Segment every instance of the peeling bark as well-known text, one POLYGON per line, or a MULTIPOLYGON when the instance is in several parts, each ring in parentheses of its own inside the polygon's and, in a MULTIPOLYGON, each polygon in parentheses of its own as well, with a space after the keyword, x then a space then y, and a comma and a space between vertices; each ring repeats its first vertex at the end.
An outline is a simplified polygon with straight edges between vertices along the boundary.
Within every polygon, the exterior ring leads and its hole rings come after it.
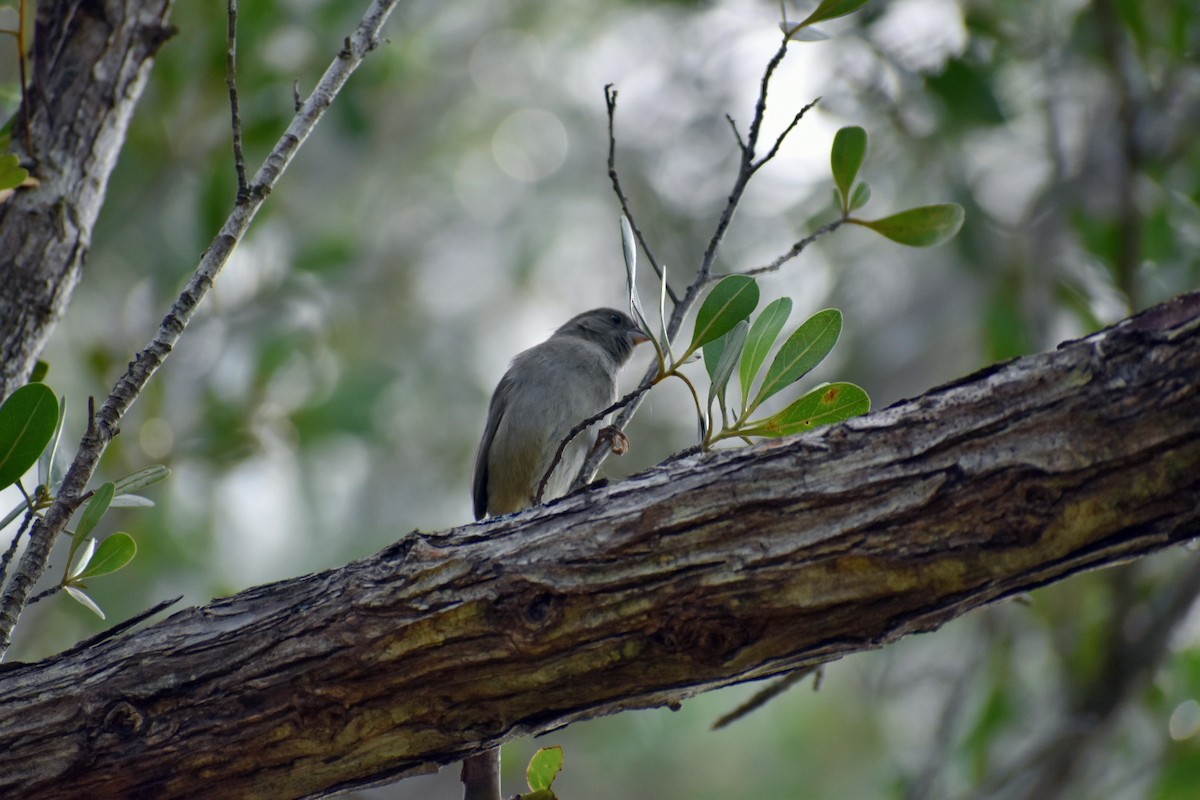
POLYGON ((461 759, 512 738, 631 708, 670 704, 707 690, 834 659, 940 626, 963 613, 1087 569, 1117 563, 1191 539, 1200 523, 1200 292, 1176 299, 1092 337, 993 368, 866 417, 801 437, 675 460, 616 484, 590 489, 527 512, 439 533, 412 532, 376 556, 331 571, 260 587, 176 615, 138 632, 0 671, 0 793, 40 797, 151 797, 228 796, 308 797, 382 782, 461 759))

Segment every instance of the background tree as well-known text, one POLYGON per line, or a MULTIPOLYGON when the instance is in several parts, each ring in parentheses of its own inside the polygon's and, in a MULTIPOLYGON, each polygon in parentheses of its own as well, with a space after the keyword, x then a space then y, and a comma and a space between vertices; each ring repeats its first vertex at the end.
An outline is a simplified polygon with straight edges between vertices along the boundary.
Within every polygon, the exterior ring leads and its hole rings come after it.
MULTIPOLYGON (((407 7, 280 189, 168 369, 136 410, 102 467, 109 476, 161 459, 175 471, 152 512, 115 519, 143 545, 136 575, 94 591, 116 618, 185 587, 188 601, 370 554, 412 527, 438 528, 468 520, 467 476, 488 390, 513 354, 598 297, 621 302, 620 256, 606 176, 602 85, 614 81, 622 93, 619 165, 642 224, 669 266, 695 264, 737 156, 723 113, 745 119, 763 62, 775 46, 778 9, 769 3, 643 5, 515 2, 482 10, 430 4, 407 7)), ((1195 218, 1200 166, 1190 131, 1199 115, 1195 12, 1185 3, 1094 5, 921 2, 870 4, 860 16, 831 26, 836 43, 809 45, 790 56, 771 112, 776 130, 818 93, 824 102, 749 194, 723 251, 729 269, 758 267, 830 215, 826 160, 833 129, 852 122, 869 128, 874 191, 901 206, 948 198, 967 206, 969 225, 950 248, 906 252, 856 231, 843 231, 765 283, 809 311, 832 304, 846 311, 847 334, 829 369, 868 388, 878 407, 1000 358, 1047 347, 1198 283, 1195 218)), ((1194 557, 1174 553, 1035 593, 1031 605, 998 607, 921 638, 829 667, 820 693, 795 693, 718 735, 706 726, 752 689, 702 697, 676 714, 649 710, 566 730, 567 770, 554 786, 566 797, 648 794, 695 797, 786 794, 802 785, 815 797, 1035 796, 1026 781, 1061 776, 1064 795, 1179 797, 1200 760, 1195 734, 1200 682, 1188 601, 1163 602, 1194 585, 1194 557), (1175 633, 1151 649, 1141 635, 1165 627, 1175 633)), ((152 328, 227 210, 232 194, 224 72, 224 15, 187 3, 172 15, 180 33, 164 46, 122 153, 76 298, 46 351, 54 386, 74 401, 102 392, 152 328)), ((291 80, 310 86, 326 63, 331 32, 347 31, 360 11, 335 3, 256 3, 242 10, 242 105, 250 160, 265 151, 292 112, 291 80)), ((685 397, 663 391, 644 407, 631 432, 634 452, 608 467, 610 475, 647 465, 692 442, 685 397)), ((15 659, 45 656, 99 628, 84 611, 58 599, 38 606, 21 623, 15 659)), ((377 796, 455 796, 453 775, 412 780, 377 796)), ((67 427, 76 440, 85 420, 73 415, 67 427)))

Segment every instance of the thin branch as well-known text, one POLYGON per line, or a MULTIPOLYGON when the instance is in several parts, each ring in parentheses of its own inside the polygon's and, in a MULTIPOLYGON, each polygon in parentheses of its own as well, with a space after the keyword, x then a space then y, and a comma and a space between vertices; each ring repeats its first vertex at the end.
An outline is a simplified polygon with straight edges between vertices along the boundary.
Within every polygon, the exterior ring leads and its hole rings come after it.
POLYGON ((30 503, 20 526, 4 553, 0 558, 0 585, 3 585, 9 565, 17 550, 21 537, 25 534, 36 515, 35 507, 30 503))
POLYGON ((789 673, 773 681, 752 696, 746 701, 714 722, 711 729, 716 730, 723 728, 763 706, 776 697, 782 694, 809 675, 816 672, 819 680, 821 666, 810 666, 789 673))
POLYGON ((725 116, 730 126, 739 149, 739 151, 745 151, 746 147, 745 143, 742 138, 735 121, 731 115, 727 113, 725 116))
POLYGON ((770 151, 753 165, 752 170, 756 171, 774 158, 777 154, 784 141, 805 115, 810 110, 820 102, 821 98, 818 97, 800 109, 786 128, 780 133, 770 151))
POLYGON ((378 33, 399 0, 373 0, 355 29, 253 178, 246 201, 235 206, 149 344, 136 356, 114 387, 81 442, 77 455, 64 477, 58 498, 30 532, 30 541, 16 571, 0 596, 0 659, 7 650, 15 624, 36 582, 46 570, 52 545, 80 503, 100 458, 117 432, 123 416, 176 345, 199 304, 254 219, 262 203, 362 60, 378 44, 378 33))
POLYGON ((723 273, 716 273, 710 276, 710 280, 717 280, 732 274, 754 276, 774 272, 781 268, 784 264, 798 256, 801 252, 820 238, 836 230, 844 224, 845 219, 838 219, 822 226, 794 244, 790 249, 767 265, 739 272, 723 273))
POLYGON ((227 72, 226 81, 229 93, 231 113, 233 155, 237 179, 237 203, 244 203, 248 198, 248 191, 239 106, 239 100, 236 82, 236 40, 238 9, 236 0, 228 0, 227 49, 226 60, 227 72))
MULTIPOLYGON (((616 145, 614 127, 617 93, 612 84, 607 84, 604 88, 607 112, 609 145, 607 163, 609 177, 624 214, 628 221, 641 248, 658 278, 662 281, 664 269, 652 253, 644 236, 637 225, 626 196, 623 191, 615 165, 615 149, 616 145)), ((668 282, 666 291, 674 304, 678 304, 679 298, 668 282)))
MULTIPOLYGON (((544 493, 550 477, 562 459, 566 448, 575 438, 592 425, 602 420, 611 413, 627 406, 643 395, 654 385, 650 380, 646 380, 635 389, 608 407, 577 424, 560 443, 550 464, 540 480, 535 497, 535 505, 540 504, 543 500, 544 493)), ((595 448, 590 455, 595 452, 595 448)))

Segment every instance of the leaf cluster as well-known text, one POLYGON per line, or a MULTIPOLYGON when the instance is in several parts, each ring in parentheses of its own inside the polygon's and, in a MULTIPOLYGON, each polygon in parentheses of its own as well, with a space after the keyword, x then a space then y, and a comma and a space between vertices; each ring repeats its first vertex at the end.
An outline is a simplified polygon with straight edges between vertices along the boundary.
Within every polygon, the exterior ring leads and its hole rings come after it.
MULTIPOLYGON (((58 457, 66 406, 45 383, 32 382, 15 390, 0 407, 0 489, 16 484, 25 496, 24 501, 9 512, 0 522, 1 530, 25 514, 27 521, 51 506, 60 488, 64 472, 58 457), (31 495, 25 492, 20 479, 36 464, 38 468, 38 484, 31 495)), ((170 472, 164 465, 154 465, 135 472, 115 482, 107 482, 92 492, 81 512, 73 532, 64 574, 56 588, 64 589, 70 596, 103 618, 105 614, 86 592, 88 580, 115 572, 128 564, 136 554, 136 542, 125 532, 116 532, 100 540, 91 535, 110 507, 127 506, 152 506, 152 501, 135 493, 164 479, 170 472)))

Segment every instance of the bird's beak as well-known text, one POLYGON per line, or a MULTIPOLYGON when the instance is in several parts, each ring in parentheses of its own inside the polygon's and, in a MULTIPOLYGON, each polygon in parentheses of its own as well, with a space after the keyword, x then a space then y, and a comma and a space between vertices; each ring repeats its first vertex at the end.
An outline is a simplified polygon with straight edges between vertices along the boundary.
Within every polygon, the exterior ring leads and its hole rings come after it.
POLYGON ((629 338, 633 345, 637 345, 651 340, 644 332, 639 329, 630 330, 629 338))

